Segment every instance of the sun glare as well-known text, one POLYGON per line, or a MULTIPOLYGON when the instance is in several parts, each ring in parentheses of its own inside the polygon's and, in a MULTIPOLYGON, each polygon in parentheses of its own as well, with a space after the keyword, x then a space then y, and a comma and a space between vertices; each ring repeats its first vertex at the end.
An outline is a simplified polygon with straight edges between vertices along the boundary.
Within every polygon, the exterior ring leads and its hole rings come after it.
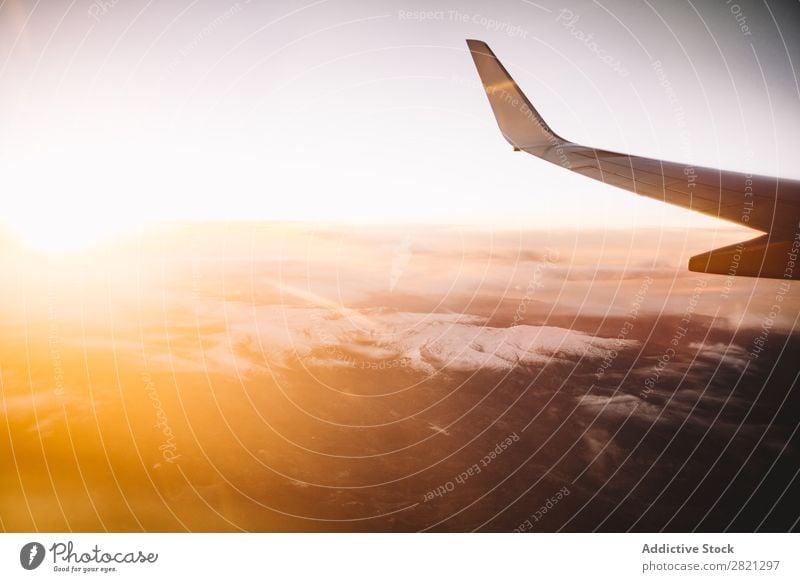
POLYGON ((105 217, 97 217, 47 216, 16 219, 8 223, 12 236, 28 248, 52 254, 70 253, 96 247, 134 229, 135 220, 110 220, 105 217))

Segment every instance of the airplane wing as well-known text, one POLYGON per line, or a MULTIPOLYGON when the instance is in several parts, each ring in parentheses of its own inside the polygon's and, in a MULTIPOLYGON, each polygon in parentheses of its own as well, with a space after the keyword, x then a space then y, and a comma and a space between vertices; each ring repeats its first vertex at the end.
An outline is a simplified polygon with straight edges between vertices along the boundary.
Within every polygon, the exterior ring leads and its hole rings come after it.
POLYGON ((523 151, 588 177, 632 192, 746 226, 767 234, 745 242, 704 253, 690 258, 689 269, 693 271, 719 274, 786 279, 800 279, 800 264, 795 265, 800 247, 800 181, 720 170, 617 153, 572 143, 559 136, 544 121, 485 42, 475 40, 466 40, 498 124, 505 139, 518 151, 523 151))

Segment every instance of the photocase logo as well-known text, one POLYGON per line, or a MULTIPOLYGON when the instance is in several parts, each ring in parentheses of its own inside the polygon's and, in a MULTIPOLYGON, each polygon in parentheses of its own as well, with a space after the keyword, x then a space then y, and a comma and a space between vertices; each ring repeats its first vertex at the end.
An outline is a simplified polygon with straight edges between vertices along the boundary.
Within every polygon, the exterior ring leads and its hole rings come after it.
POLYGON ((43 545, 37 542, 30 542, 23 546, 20 552, 20 562, 23 568, 27 570, 33 570, 40 566, 45 557, 45 549, 43 545))

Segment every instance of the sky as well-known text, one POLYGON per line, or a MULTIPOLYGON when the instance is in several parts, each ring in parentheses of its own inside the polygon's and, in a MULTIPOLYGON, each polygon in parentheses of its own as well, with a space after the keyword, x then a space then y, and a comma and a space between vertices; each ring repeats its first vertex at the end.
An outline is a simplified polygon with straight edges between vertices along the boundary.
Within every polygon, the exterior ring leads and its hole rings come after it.
POLYGON ((488 42, 551 127, 569 140, 616 151, 756 173, 800 178, 795 162, 800 151, 800 91, 793 63, 800 61, 799 6, 795 3, 725 2, 567 2, 381 1, 320 0, 312 2, 89 0, 7 1, 0 3, 0 217, 7 228, 33 245, 67 248, 95 241, 148 221, 201 220, 263 220, 475 224, 492 226, 637 228, 646 226, 732 228, 721 222, 628 194, 511 150, 498 131, 463 40, 474 37, 488 42))

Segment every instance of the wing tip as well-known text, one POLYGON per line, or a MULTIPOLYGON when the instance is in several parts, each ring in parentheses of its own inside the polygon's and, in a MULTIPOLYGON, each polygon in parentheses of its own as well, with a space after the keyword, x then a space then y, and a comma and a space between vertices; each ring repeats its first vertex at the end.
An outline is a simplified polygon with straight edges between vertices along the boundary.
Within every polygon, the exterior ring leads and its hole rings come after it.
POLYGON ((492 57, 496 58, 496 56, 490 48, 487 43, 481 40, 475 39, 466 39, 466 43, 471 53, 479 53, 492 56, 492 57))
POLYGON ((516 149, 532 152, 528 148, 552 146, 556 142, 565 142, 544 121, 502 63, 485 42, 477 39, 465 39, 499 127, 506 140, 516 149))

